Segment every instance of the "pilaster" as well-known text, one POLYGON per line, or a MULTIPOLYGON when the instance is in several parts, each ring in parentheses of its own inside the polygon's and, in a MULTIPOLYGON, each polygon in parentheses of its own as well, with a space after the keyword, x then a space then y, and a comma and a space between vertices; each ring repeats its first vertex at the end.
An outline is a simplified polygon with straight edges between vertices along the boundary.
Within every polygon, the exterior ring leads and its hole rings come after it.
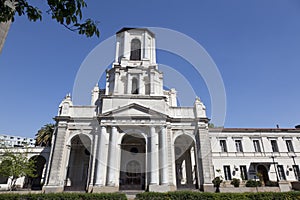
POLYGON ((198 124, 196 127, 196 131, 197 131, 196 135, 198 155, 197 154, 198 168, 198 177, 199 181, 200 189, 203 189, 205 191, 210 191, 213 186, 212 181, 213 178, 212 161, 211 147, 207 126, 204 124, 198 124))
POLYGON ((66 135, 67 125, 66 121, 62 121, 58 122, 56 130, 53 137, 55 138, 52 144, 53 144, 51 148, 51 154, 48 165, 50 169, 48 174, 47 181, 44 186, 43 189, 44 193, 51 192, 62 192, 64 188, 64 179, 63 174, 65 174, 65 163, 63 163, 63 157, 65 149, 65 139, 66 135))

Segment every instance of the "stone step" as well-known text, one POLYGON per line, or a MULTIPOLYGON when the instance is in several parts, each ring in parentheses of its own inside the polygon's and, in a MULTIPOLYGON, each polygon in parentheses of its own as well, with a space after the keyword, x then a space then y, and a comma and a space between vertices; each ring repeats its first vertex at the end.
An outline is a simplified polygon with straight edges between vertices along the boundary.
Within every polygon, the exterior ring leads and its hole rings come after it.
POLYGON ((142 193, 145 191, 143 190, 121 190, 118 192, 123 193, 126 195, 126 196, 128 200, 134 200, 136 196, 136 194, 142 193))

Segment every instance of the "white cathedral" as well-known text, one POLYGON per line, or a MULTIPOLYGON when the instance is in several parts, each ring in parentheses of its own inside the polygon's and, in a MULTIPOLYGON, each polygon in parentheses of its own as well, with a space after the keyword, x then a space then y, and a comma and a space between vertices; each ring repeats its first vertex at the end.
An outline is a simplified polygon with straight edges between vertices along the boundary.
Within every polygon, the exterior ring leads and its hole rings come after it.
MULTIPOLYGON (((299 182, 300 178, 299 166, 300 162, 300 127, 292 128, 209 128, 205 107, 198 97, 195 101, 192 107, 177 107, 176 89, 164 90, 163 85, 163 73, 159 70, 156 62, 155 35, 147 29, 139 28, 122 28, 116 35, 116 58, 111 68, 106 71, 106 89, 100 89, 97 84, 92 91, 91 104, 85 106, 73 105, 70 95, 66 96, 59 106, 59 114, 55 117, 56 123, 56 128, 53 136, 51 149, 47 148, 36 148, 31 155, 39 156, 38 179, 33 181, 45 192, 79 191, 96 192, 114 192, 122 190, 169 191, 184 189, 207 191, 214 191, 212 180, 216 177, 222 177, 221 192, 270 191, 288 191, 296 187, 300 188, 299 182), (256 189, 244 187, 248 180, 259 180, 263 181, 264 187, 256 189), (241 180, 240 188, 234 188, 230 183, 233 178, 241 180), (276 187, 269 187, 276 181, 276 187)), ((4 188, 7 179, 0 179, 0 188, 4 188)))
POLYGON ((117 38, 116 49, 116 59, 111 68, 106 73, 106 87, 103 91, 97 86, 93 88, 91 105, 85 106, 74 106, 69 95, 61 102, 59 114, 56 118, 57 126, 50 155, 49 168, 44 188, 46 192, 80 189, 86 189, 90 191, 116 191, 133 189, 137 190, 164 191, 174 190, 179 187, 213 189, 211 181, 213 177, 210 143, 208 132, 208 120, 203 103, 197 97, 193 107, 177 107, 176 93, 174 89, 168 91, 163 89, 163 74, 158 68, 156 61, 155 38, 154 34, 149 30, 140 28, 136 29, 124 28, 115 34, 117 38))

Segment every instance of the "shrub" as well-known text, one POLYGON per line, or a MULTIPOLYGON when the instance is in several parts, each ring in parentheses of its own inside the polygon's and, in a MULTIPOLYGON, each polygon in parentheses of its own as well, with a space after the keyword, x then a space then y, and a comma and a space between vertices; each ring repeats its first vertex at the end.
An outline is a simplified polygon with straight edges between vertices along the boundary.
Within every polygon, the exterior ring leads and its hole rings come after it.
POLYGON ((115 200, 125 200, 127 199, 125 194, 117 193, 98 193, 100 194, 93 193, 95 194, 87 193, 59 193, 39 194, 11 194, 13 193, 7 194, 8 193, 4 194, 0 194, 0 200, 96 200, 94 199, 101 200, 106 200, 110 199, 115 200))
POLYGON ((178 191, 174 192, 162 193, 148 192, 137 194, 137 195, 135 200, 190 200, 199 200, 197 199, 206 200, 300 200, 300 192, 269 192, 247 193, 212 193, 202 192, 182 191, 178 191))
POLYGON ((278 187, 278 183, 275 181, 267 181, 265 184, 265 186, 274 187, 278 187))
POLYGON ((240 183, 240 179, 234 178, 233 179, 231 182, 231 185, 234 185, 234 187, 239 187, 240 183))
POLYGON ((249 180, 247 181, 245 186, 248 187, 261 187, 262 185, 261 181, 249 180))
POLYGON ((214 187, 219 187, 223 180, 219 177, 215 177, 212 181, 212 182, 214 185, 214 187))

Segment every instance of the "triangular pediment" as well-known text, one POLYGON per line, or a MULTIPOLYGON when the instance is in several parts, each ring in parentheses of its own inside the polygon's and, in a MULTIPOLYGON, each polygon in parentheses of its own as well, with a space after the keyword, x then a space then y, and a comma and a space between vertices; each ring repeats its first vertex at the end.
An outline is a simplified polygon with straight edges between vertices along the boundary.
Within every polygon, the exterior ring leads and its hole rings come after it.
POLYGON ((109 111, 99 115, 101 117, 128 117, 133 118, 131 117, 144 118, 142 117, 149 118, 165 118, 168 116, 162 113, 151 109, 141 105, 134 103, 133 103, 126 106, 120 107, 111 111, 109 111))

